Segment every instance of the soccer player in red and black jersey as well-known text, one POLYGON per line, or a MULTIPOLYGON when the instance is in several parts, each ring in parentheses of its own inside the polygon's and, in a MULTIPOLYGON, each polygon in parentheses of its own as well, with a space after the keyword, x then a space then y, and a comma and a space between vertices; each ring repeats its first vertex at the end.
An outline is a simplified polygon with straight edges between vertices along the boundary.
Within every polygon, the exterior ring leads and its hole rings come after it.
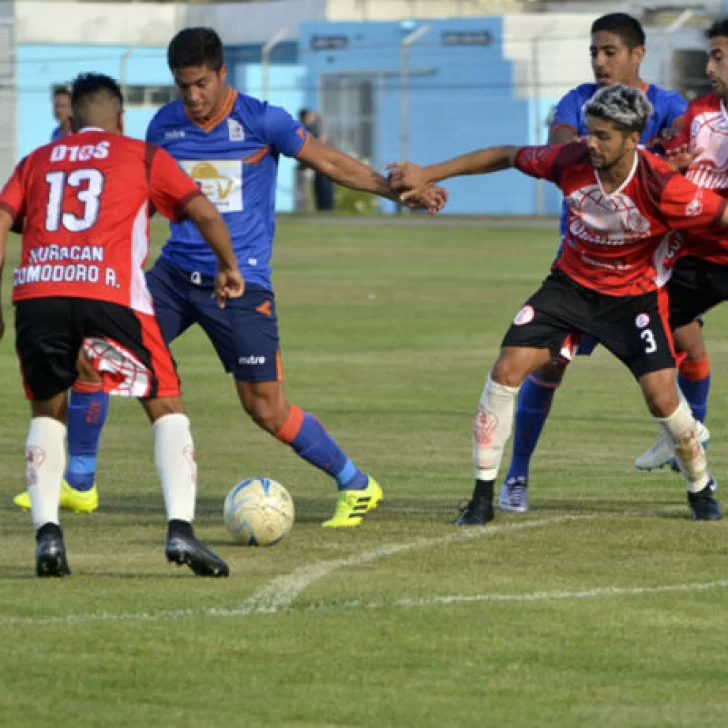
MULTIPOLYGON (((683 248, 684 255, 676 262, 667 288, 670 300, 671 323, 677 348, 687 355, 680 367, 680 387, 690 403, 696 419, 703 421, 707 413, 707 400, 710 381, 710 366, 698 316, 728 299, 728 251, 714 241, 692 239, 683 248)), ((728 18, 715 21, 706 32, 708 43, 707 75, 714 91, 696 99, 689 104, 681 131, 667 147, 668 161, 697 186, 713 190, 722 197, 728 198, 728 72, 728 18)), ((673 455, 670 442, 661 434, 654 445, 635 460, 635 466, 644 471, 659 468, 671 462, 673 455)))
POLYGON ((185 563, 199 576, 227 576, 227 564, 195 539, 192 527, 196 496, 196 467, 189 421, 184 413, 175 365, 159 329, 142 268, 149 250, 149 216, 151 206, 171 220, 193 219, 219 261, 214 290, 220 304, 243 294, 244 286, 226 225, 218 212, 169 154, 155 146, 123 136, 123 99, 118 84, 106 76, 90 74, 78 77, 72 89, 73 120, 79 132, 40 148, 21 161, 0 195, 0 267, 4 259, 7 234, 19 217, 24 219, 21 262, 14 272, 13 298, 16 322, 16 344, 26 395, 31 402, 32 418, 26 446, 27 480, 37 541, 36 566, 38 577, 69 575, 59 518, 59 498, 64 469, 67 392, 78 376, 77 361, 82 349, 103 378, 105 391, 139 398, 153 425, 156 464, 162 483, 168 519, 166 555, 169 562, 185 563))
POLYGON ((514 167, 528 175, 553 181, 562 189, 568 209, 562 252, 545 282, 517 314, 504 339, 502 349, 486 383, 474 422, 474 458, 476 483, 472 499, 457 521, 458 525, 482 525, 493 518, 493 487, 512 426, 514 402, 523 379, 570 345, 573 334, 592 335, 629 367, 640 386, 650 411, 673 445, 676 459, 687 484, 688 499, 694 519, 713 520, 722 517, 713 493, 717 485, 709 471, 695 420, 686 402, 678 397, 675 354, 668 316, 668 300, 665 288, 677 250, 670 230, 711 229, 728 223, 726 200, 674 173, 663 160, 639 148, 639 138, 652 107, 640 90, 618 84, 600 89, 585 106, 588 133, 586 141, 548 147, 498 147, 481 150, 426 168, 405 164, 393 165, 392 184, 421 194, 422 187, 453 176, 487 173, 514 167))

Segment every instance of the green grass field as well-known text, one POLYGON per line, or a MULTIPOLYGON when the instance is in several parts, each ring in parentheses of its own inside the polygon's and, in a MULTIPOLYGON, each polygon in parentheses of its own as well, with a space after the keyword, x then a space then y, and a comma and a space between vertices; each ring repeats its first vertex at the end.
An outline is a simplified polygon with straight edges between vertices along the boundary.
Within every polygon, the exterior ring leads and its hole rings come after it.
MULTIPOLYGON (((229 726, 728 726, 726 611, 728 607, 727 523, 691 523, 681 480, 671 472, 637 473, 631 463, 657 434, 630 374, 603 350, 571 367, 534 462, 528 515, 501 515, 487 528, 457 530, 450 524, 471 490, 470 419, 508 323, 545 274, 556 247, 555 230, 462 226, 325 225, 303 220, 281 221, 274 264, 289 399, 316 414, 357 464, 377 476, 386 499, 357 530, 331 531, 319 527, 335 505, 335 485, 248 421, 207 340, 196 330, 174 343, 200 466, 197 533, 231 562, 231 579, 208 582, 164 562, 164 511, 153 462, 151 433, 138 403, 114 399, 102 442, 98 475, 102 504, 95 515, 62 514, 72 578, 40 581, 34 577, 34 543, 30 517, 13 509, 12 496, 24 487, 24 443, 28 421, 10 329, 0 349, 4 384, 0 409, 3 481, 0 497, 0 726, 206 727, 229 726), (270 550, 235 547, 227 538, 221 519, 222 500, 233 484, 255 474, 281 480, 296 500, 297 520, 288 538, 270 550)), ((713 471, 728 484, 728 458, 722 444, 728 424, 728 309, 710 314, 706 329, 713 366, 710 461, 713 471)))

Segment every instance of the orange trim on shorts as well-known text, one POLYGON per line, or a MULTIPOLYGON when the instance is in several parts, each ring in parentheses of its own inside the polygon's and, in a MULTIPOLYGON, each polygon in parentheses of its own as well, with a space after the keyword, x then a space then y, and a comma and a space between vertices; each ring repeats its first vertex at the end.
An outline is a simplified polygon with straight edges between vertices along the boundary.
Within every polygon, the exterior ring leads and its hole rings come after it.
POLYGON ((276 351, 276 361, 277 377, 277 381, 282 381, 284 378, 282 360, 280 350, 276 351))
POLYGON ((710 366, 708 356, 706 355, 698 359, 693 360, 687 359, 680 364, 679 371, 680 375, 690 381, 700 381, 707 378, 710 374, 710 366))
POLYGON ((290 409, 289 415, 284 425, 275 435, 275 437, 286 444, 290 444, 296 437, 300 431, 304 420, 304 412, 299 407, 292 405, 290 409))
POLYGON ((89 394, 98 392, 103 389, 103 382, 90 382, 78 379, 77 379, 72 388, 73 391, 79 393, 84 393, 89 394))

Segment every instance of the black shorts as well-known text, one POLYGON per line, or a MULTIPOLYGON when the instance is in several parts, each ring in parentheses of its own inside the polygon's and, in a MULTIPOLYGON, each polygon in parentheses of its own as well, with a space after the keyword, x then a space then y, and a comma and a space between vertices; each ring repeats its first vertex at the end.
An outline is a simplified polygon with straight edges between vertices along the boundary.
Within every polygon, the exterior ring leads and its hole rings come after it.
POLYGON ((700 315, 722 302, 728 300, 728 266, 706 260, 702 258, 685 256, 677 261, 666 287, 669 298, 670 324, 673 330, 692 322, 700 315))
POLYGON ((586 334, 592 336, 609 350, 628 367, 636 379, 648 373, 676 366, 673 342, 668 323, 668 300, 664 289, 632 297, 618 297, 605 295, 577 284, 557 269, 549 275, 540 288, 526 303, 518 313, 503 340, 502 346, 537 348, 549 348, 555 356, 568 356, 572 351, 574 338, 586 334))
POLYGON ((16 347, 26 394, 29 400, 47 400, 70 388, 78 377, 77 360, 82 347, 102 378, 104 390, 110 393, 136 397, 179 397, 180 389, 175 363, 162 337, 154 315, 144 314, 114 303, 80 298, 53 297, 22 300, 15 304, 16 347))

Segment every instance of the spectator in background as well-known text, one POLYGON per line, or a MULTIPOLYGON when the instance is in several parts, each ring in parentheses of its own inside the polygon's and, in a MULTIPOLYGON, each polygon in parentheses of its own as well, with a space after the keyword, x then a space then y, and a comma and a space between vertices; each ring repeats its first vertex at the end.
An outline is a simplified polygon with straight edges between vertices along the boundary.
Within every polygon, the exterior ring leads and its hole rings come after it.
MULTIPOLYGON (((314 171, 313 182, 315 206, 317 211, 330 211, 334 209, 334 185, 331 179, 317 171, 314 171)), ((323 132, 321 118, 317 112, 309 109, 301 109, 299 113, 299 120, 303 127, 310 133, 312 137, 320 141, 324 144, 328 144, 328 137, 323 132)), ((296 174, 301 175, 297 179, 297 209, 306 209, 306 189, 309 183, 309 168, 302 164, 296 174)))
POLYGON ((55 141, 72 133, 71 124, 71 92, 65 87, 59 87, 54 91, 53 98, 53 115, 58 124, 53 130, 51 136, 51 141, 55 141))

